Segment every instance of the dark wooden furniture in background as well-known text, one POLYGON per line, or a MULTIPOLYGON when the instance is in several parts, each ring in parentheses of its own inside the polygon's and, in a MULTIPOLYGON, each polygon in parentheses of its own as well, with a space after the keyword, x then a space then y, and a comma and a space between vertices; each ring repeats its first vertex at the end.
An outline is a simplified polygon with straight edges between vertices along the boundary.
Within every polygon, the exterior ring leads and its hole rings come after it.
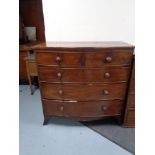
POLYGON ((133 57, 133 62, 131 75, 130 80, 129 88, 127 98, 126 108, 125 111, 124 122, 123 126, 126 127, 135 127, 135 57, 133 57))
POLYGON ((22 19, 23 23, 26 28, 26 26, 30 27, 28 26, 32 27, 30 26, 36 27, 37 42, 38 41, 45 41, 45 32, 44 21, 42 5, 42 0, 19 0, 19 12, 22 19))
POLYGON ((30 54, 33 53, 32 46, 36 44, 38 44, 43 41, 45 41, 45 32, 44 21, 42 5, 42 0, 19 0, 19 12, 20 16, 19 25, 19 37, 20 43, 22 43, 23 44, 19 46, 19 83, 24 84, 24 83, 28 84, 28 78, 26 68, 26 63, 24 58, 30 54), (26 36, 24 32, 24 27, 28 27, 26 26, 30 27, 28 26, 36 27, 36 35, 37 41, 31 42, 27 42, 26 36))
POLYGON ((25 57, 29 55, 30 55, 30 48, 28 46, 24 45, 20 45, 19 48, 19 82, 22 83, 28 82, 27 71, 26 70, 26 66, 25 57))
POLYGON ((25 58, 26 64, 27 74, 29 82, 30 89, 31 93, 32 96, 34 92, 34 91, 32 83, 32 78, 37 77, 38 77, 37 66, 34 53, 26 57, 25 58))
POLYGON ((126 96, 132 61, 134 47, 128 44, 120 42, 86 42, 80 43, 76 42, 66 43, 58 42, 56 43, 44 43, 34 47, 34 51, 36 52, 36 57, 42 101, 43 110, 44 118, 44 124, 48 124, 47 123, 49 116, 62 116, 67 117, 74 118, 81 121, 85 121, 99 119, 106 117, 115 117, 119 120, 123 119, 122 118, 125 105, 126 96))

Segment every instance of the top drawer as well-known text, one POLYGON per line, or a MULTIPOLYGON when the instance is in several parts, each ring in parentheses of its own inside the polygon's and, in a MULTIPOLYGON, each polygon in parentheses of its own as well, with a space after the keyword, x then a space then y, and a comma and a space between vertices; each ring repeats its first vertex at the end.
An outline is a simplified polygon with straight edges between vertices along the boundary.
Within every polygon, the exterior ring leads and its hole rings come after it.
POLYGON ((132 52, 129 50, 108 50, 110 51, 104 50, 106 51, 90 52, 86 53, 85 60, 86 58, 86 63, 85 61, 86 66, 91 66, 96 67, 112 65, 130 65, 132 60, 132 52))
POLYGON ((131 64, 132 56, 132 52, 129 50, 108 50, 110 49, 104 50, 106 49, 102 50, 97 49, 92 51, 81 50, 80 52, 64 51, 41 51, 37 52, 36 56, 37 62, 40 65, 60 66, 65 67, 78 67, 82 66, 91 67, 101 67, 106 66, 125 65, 129 65, 131 64))
POLYGON ((66 52, 64 53, 60 52, 62 53, 55 51, 49 52, 39 51, 41 52, 37 52, 36 56, 37 62, 38 64, 43 65, 59 66, 63 66, 76 67, 81 66, 81 64, 82 54, 79 52, 66 52))

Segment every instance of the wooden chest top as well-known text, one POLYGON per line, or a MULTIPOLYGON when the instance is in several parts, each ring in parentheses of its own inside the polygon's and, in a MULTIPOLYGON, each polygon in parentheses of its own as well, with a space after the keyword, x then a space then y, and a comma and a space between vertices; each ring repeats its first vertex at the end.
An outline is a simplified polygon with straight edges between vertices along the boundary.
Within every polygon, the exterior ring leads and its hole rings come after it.
POLYGON ((90 49, 103 48, 101 49, 106 48, 123 48, 134 49, 134 46, 127 43, 116 41, 105 41, 103 42, 45 42, 35 46, 33 46, 33 49, 51 49, 58 48, 60 49, 69 48, 73 49, 72 48, 82 49, 80 48, 85 49, 83 48, 87 49, 90 49))

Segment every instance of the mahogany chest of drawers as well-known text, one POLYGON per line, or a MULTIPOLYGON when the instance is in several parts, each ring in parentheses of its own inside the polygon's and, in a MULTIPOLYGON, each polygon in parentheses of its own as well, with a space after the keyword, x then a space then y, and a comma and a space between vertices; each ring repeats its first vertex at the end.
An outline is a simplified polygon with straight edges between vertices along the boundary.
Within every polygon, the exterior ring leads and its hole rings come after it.
POLYGON ((134 47, 128 44, 120 42, 66 42, 68 43, 60 42, 54 42, 50 43, 44 43, 37 46, 34 49, 36 56, 39 80, 44 118, 44 124, 47 124, 49 116, 60 116, 73 118, 81 121, 85 121, 99 119, 106 117, 115 117, 118 119, 122 119, 125 103, 130 74, 133 53, 134 47))

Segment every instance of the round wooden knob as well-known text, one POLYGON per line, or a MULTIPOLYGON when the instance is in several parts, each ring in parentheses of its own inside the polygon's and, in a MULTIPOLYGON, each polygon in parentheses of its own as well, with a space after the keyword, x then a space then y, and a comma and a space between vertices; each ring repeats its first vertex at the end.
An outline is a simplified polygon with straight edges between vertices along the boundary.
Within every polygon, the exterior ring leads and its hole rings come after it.
POLYGON ((105 111, 109 108, 106 106, 102 106, 102 110, 105 111))
POLYGON ((110 57, 106 57, 106 61, 109 62, 113 61, 112 60, 112 58, 110 57))
POLYGON ((93 86, 93 83, 90 83, 87 85, 92 86, 93 86))
POLYGON ((103 92, 106 96, 107 94, 108 96, 109 92, 108 90, 104 90, 103 92))
POLYGON ((61 60, 61 59, 58 55, 56 58, 57 63, 58 62, 62 61, 61 60))
POLYGON ((59 94, 62 95, 63 93, 63 91, 61 90, 59 90, 59 94))
POLYGON ((64 106, 60 106, 59 109, 61 112, 64 110, 64 106))
POLYGON ((57 76, 60 78, 62 75, 60 72, 56 74, 58 75, 57 76))
POLYGON ((110 72, 109 74, 108 72, 104 74, 105 79, 106 78, 110 78, 110 72))

